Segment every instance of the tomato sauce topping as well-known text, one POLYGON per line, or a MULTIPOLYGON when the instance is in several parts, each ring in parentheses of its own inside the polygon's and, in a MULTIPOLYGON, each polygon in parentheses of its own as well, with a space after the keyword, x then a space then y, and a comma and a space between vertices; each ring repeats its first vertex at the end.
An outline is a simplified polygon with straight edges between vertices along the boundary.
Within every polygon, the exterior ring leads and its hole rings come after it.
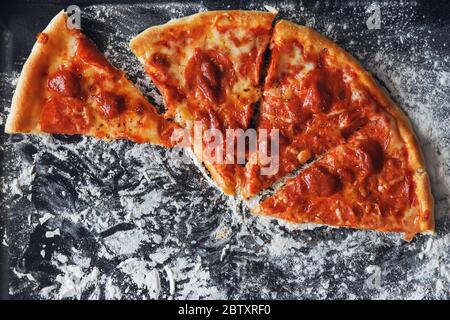
POLYGON ((235 77, 232 65, 228 58, 217 50, 203 50, 196 48, 195 53, 186 66, 184 74, 188 91, 192 96, 196 96, 196 93, 200 93, 204 100, 210 103, 215 104, 222 102, 225 98, 235 80, 235 77))
POLYGON ((252 80, 254 85, 257 85, 259 81, 259 69, 254 67, 256 66, 254 65, 260 65, 264 56, 261 53, 260 54, 255 46, 251 51, 241 56, 241 65, 239 71, 242 76, 249 76, 251 80, 252 80))
POLYGON ((57 71, 49 77, 48 83, 48 87, 53 91, 57 93, 62 96, 69 97, 75 97, 79 95, 81 90, 80 87, 80 78, 69 70, 62 69, 62 70, 57 71))
POLYGON ((407 155, 402 150, 388 153, 378 140, 380 136, 372 136, 374 128, 362 128, 363 133, 357 138, 352 139, 349 143, 335 149, 291 180, 275 195, 263 201, 262 208, 267 212, 295 222, 311 222, 373 229, 377 228, 389 231, 404 231, 414 233, 416 229, 414 217, 405 222, 405 214, 414 204, 415 185, 412 172, 407 166, 407 155))
POLYGON ((112 119, 118 117, 125 109, 125 100, 123 96, 119 95, 109 92, 103 92, 97 96, 96 95, 96 100, 98 104, 100 113, 105 119, 112 119))
POLYGON ((338 191, 340 184, 339 178, 335 175, 329 172, 326 167, 319 166, 315 167, 310 169, 312 170, 307 170, 303 176, 301 182, 300 187, 303 192, 315 196, 322 197, 326 197, 331 195, 338 191))
POLYGON ((368 140, 363 143, 355 152, 360 164, 358 167, 361 171, 366 172, 370 174, 379 172, 382 168, 384 163, 384 152, 381 146, 377 141, 373 140, 368 140))
POLYGON ((303 108, 311 110, 314 113, 325 113, 329 112, 332 106, 335 108, 345 107, 349 102, 351 93, 343 80, 342 72, 329 68, 318 68, 309 72, 301 82, 299 98, 303 103, 303 108))
POLYGON ((83 35, 80 32, 77 36, 76 45, 76 51, 75 58, 81 61, 86 64, 93 65, 106 69, 110 72, 116 73, 118 71, 110 65, 107 60, 98 50, 90 39, 83 35))
POLYGON ((173 102, 181 102, 185 100, 186 96, 184 92, 178 85, 175 79, 171 76, 170 72, 171 60, 167 55, 157 52, 150 57, 148 63, 150 67, 146 67, 146 72, 150 75, 153 81, 158 87, 163 88, 162 93, 164 95, 165 101, 167 101, 169 112, 176 113, 171 110, 173 102))
MULTIPOLYGON (((187 102, 189 110, 191 111, 195 120, 201 121, 206 129, 214 128, 221 130, 225 135, 225 130, 229 128, 247 128, 252 112, 252 106, 248 105, 237 105, 233 102, 227 102, 232 86, 236 80, 236 78, 232 64, 227 57, 217 50, 206 50, 196 49, 195 53, 189 61, 184 72, 187 88, 187 102)), ((220 169, 223 176, 230 176, 234 170, 233 166, 224 166, 220 169)))
MULTIPOLYGON (((75 52, 74 57, 58 70, 48 76, 46 100, 41 112, 40 123, 42 131, 50 133, 77 134, 90 133, 102 138, 125 138, 140 143, 148 141, 149 135, 153 135, 155 127, 161 138, 160 142, 167 146, 171 146, 175 143, 171 139, 172 133, 177 126, 161 117, 143 97, 128 90, 129 84, 123 73, 112 67, 95 46, 92 41, 78 31, 73 31, 76 39, 75 52), (131 111, 130 115, 133 126, 128 126, 128 119, 120 118, 127 109, 131 111), (97 116, 107 120, 106 125, 102 122, 95 122, 97 116), (101 71, 94 67, 101 67, 101 71)), ((154 63, 165 66, 170 63, 164 56, 154 56, 154 63)))
MULTIPOLYGON (((309 159, 313 159, 334 147, 344 143, 353 136, 356 131, 368 124, 370 118, 381 111, 377 102, 359 81, 352 70, 348 68, 341 70, 332 67, 329 62, 332 58, 327 50, 323 50, 316 54, 306 54, 302 45, 296 41, 291 41, 274 47, 265 88, 266 93, 261 108, 258 129, 278 129, 280 133, 280 169, 278 173, 272 176, 262 176, 257 169, 249 168, 246 192, 250 195, 254 195, 264 188, 269 186, 276 180, 304 163, 299 160, 299 155, 306 152, 310 155, 309 159), (283 61, 296 50, 300 50, 305 62, 290 65, 286 65, 283 61), (299 74, 308 63, 315 67, 299 78, 299 74), (351 82, 347 82, 344 78, 352 76, 351 82), (356 89, 359 94, 358 98, 353 97, 356 89)), ((374 171, 379 169, 376 162, 374 171)))
POLYGON ((48 99, 42 109, 40 121, 41 128, 44 132, 51 133, 74 134, 78 134, 86 132, 92 126, 93 119, 88 109, 80 100, 72 98, 64 98, 55 97, 48 99))

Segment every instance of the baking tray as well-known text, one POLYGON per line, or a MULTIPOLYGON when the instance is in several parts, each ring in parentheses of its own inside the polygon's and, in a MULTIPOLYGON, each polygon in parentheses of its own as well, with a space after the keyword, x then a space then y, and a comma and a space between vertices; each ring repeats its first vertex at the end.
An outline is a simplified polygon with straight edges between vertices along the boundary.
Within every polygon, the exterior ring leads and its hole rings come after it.
POLYGON ((242 204, 228 198, 212 187, 193 163, 180 163, 175 151, 123 141, 109 143, 79 136, 33 136, 0 134, 1 144, 1 298, 20 299, 76 298, 81 299, 306 299, 449 298, 450 270, 449 200, 450 172, 450 83, 449 74, 450 7, 448 2, 391 1, 387 2, 361 1, 238 1, 234 2, 206 1, 137 3, 129 1, 16 1, 3 5, 0 14, 0 129, 2 133, 18 76, 34 42, 36 33, 42 30, 57 12, 71 4, 78 4, 82 10, 82 27, 115 66, 123 69, 153 103, 162 108, 161 98, 128 48, 129 40, 147 27, 201 11, 217 9, 249 9, 266 10, 265 4, 279 9, 280 17, 313 27, 334 40, 354 55, 376 76, 411 119, 426 158, 436 202, 436 236, 417 236, 411 243, 402 241, 399 235, 323 227, 307 228, 268 219, 252 217, 242 204), (380 9, 381 24, 379 29, 368 26, 367 21, 375 11, 373 4, 380 9))

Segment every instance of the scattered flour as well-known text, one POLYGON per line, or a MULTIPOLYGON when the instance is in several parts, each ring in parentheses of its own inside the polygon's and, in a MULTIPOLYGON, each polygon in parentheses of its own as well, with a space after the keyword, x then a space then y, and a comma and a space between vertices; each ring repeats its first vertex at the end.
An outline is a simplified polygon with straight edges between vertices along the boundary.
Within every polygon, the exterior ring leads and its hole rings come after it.
POLYGON ((60 236, 61 235, 60 230, 61 229, 56 229, 52 231, 48 231, 45 233, 45 237, 48 238, 52 238, 56 236, 60 236))
POLYGON ((135 252, 139 248, 142 243, 149 240, 148 235, 141 229, 131 229, 133 230, 117 232, 110 236, 105 238, 104 242, 107 248, 115 255, 130 255, 135 252))

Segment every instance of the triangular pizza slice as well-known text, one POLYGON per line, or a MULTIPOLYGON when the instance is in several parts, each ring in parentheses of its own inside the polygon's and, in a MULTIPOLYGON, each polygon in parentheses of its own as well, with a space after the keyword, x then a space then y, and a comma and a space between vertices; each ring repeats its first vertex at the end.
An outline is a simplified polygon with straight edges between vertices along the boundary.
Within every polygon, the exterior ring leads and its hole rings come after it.
MULTIPOLYGON (((146 71, 162 94, 167 107, 166 117, 174 119, 189 130, 192 136, 196 123, 205 130, 218 129, 225 137, 227 129, 247 129, 253 114, 253 104, 260 99, 260 72, 266 48, 269 42, 274 14, 267 12, 245 11, 210 11, 171 21, 166 24, 149 28, 133 39, 130 44, 131 49, 144 65, 146 71)), ((219 163, 218 158, 208 159, 197 153, 218 185, 226 194, 234 194, 237 180, 242 169, 242 165, 219 163)), ((225 153, 222 158, 226 158, 225 153)))
POLYGON ((113 67, 86 36, 77 29, 70 29, 67 23, 68 16, 62 10, 38 36, 30 55, 23 67, 12 101, 11 111, 6 124, 5 131, 11 133, 33 133, 80 134, 105 139, 128 139, 138 142, 148 142, 159 145, 170 146, 172 132, 177 126, 163 118, 134 85, 125 77, 124 73, 113 67))
POLYGON ((403 232, 406 239, 411 239, 416 233, 430 233, 434 230, 433 201, 430 191, 429 181, 419 152, 414 140, 402 138, 402 131, 410 129, 403 122, 399 122, 387 113, 383 113, 354 134, 347 143, 331 149, 325 155, 289 180, 271 196, 262 201, 254 210, 254 214, 265 215, 297 223, 309 223, 384 231, 403 232))
POLYGON ((391 111, 395 117, 403 117, 400 111, 356 60, 332 41, 309 28, 282 20, 275 25, 270 45, 271 53, 270 61, 265 81, 257 126, 258 131, 279 129, 279 170, 271 175, 265 175, 260 172, 263 165, 257 161, 248 163, 246 167, 246 176, 243 191, 245 199, 254 195, 272 185, 276 181, 305 163, 313 160, 331 148, 344 143, 360 128, 370 121, 377 113, 383 110, 391 111))

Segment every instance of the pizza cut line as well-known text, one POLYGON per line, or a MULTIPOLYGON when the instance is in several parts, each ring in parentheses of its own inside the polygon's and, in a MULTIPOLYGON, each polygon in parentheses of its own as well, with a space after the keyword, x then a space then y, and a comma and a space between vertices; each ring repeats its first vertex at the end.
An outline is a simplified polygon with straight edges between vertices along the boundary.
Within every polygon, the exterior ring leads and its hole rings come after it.
MULTIPOLYGON (((130 48, 143 64, 146 71, 163 96, 168 110, 165 115, 191 131, 192 136, 195 122, 203 124, 205 130, 212 128, 219 130, 224 134, 227 129, 248 129, 254 110, 254 105, 260 98, 260 73, 265 51, 270 39, 274 14, 267 12, 245 11, 210 11, 171 21, 164 25, 151 27, 130 41, 130 48)), ((244 169, 238 164, 222 164, 204 159, 203 163, 221 190, 226 194, 234 195, 244 169)))
POLYGON ((280 129, 280 169, 275 176, 260 176, 258 163, 247 163, 244 196, 252 196, 313 159, 319 159, 308 168, 301 172, 253 210, 253 212, 299 223, 303 222, 405 233, 405 239, 411 239, 415 233, 426 233, 434 230, 433 201, 422 155, 408 119, 387 94, 359 64, 356 60, 334 43, 311 29, 281 20, 275 26, 271 43, 272 54, 266 79, 258 128, 280 129), (356 155, 349 151, 353 147, 356 155), (365 142, 358 141, 364 136, 365 142))
POLYGON ((266 165, 246 150, 244 163, 222 164, 200 158, 214 181, 224 193, 248 199, 259 195, 287 176, 294 175, 252 209, 252 213, 299 223, 307 223, 404 233, 407 240, 419 233, 429 233, 434 231, 433 200, 423 158, 408 119, 383 90, 352 56, 333 42, 311 29, 283 20, 273 23, 275 14, 266 12, 232 10, 204 12, 147 29, 133 39, 129 45, 163 96, 167 112, 160 114, 126 78, 124 73, 111 66, 89 39, 78 30, 67 29, 65 12, 60 12, 39 36, 23 69, 13 98, 11 111, 6 124, 6 132, 80 134, 105 139, 127 139, 140 143, 145 142, 170 147, 174 145, 173 132, 179 128, 186 129, 192 138, 196 123, 207 129, 216 129, 224 133, 229 129, 255 129, 260 139, 265 131, 279 131, 279 170, 269 176, 262 173, 266 165), (267 67, 263 64, 267 53, 269 57, 267 67))
POLYGON ((323 156, 289 180, 272 195, 262 201, 252 212, 256 214, 279 218, 296 223, 309 223, 404 233, 407 240, 412 239, 416 233, 427 232, 434 228, 430 209, 432 200, 423 188, 429 188, 427 177, 423 171, 414 171, 409 164, 407 147, 399 141, 400 137, 393 118, 384 114, 355 133, 347 143, 339 145, 331 149, 323 156))

